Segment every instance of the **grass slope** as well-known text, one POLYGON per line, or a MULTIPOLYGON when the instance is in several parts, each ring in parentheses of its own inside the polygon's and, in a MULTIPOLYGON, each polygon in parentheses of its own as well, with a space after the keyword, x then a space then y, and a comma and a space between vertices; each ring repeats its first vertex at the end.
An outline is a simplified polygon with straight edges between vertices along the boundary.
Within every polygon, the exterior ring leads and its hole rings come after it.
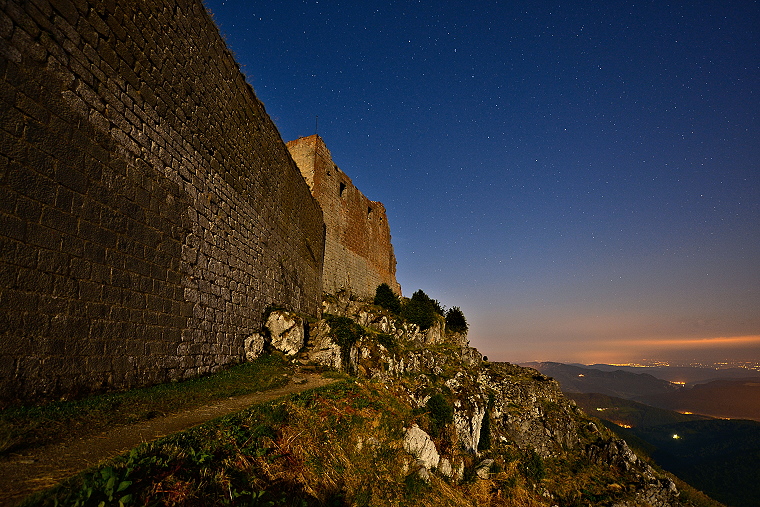
POLYGON ((287 384, 289 375, 293 373, 294 367, 277 356, 265 356, 253 362, 241 364, 213 375, 181 382, 170 383, 122 392, 92 396, 79 400, 54 402, 39 406, 25 406, 8 408, 0 411, 0 456, 16 451, 60 441, 67 438, 97 433, 119 425, 129 424, 208 404, 215 400, 275 388, 287 384))
MULTIPOLYGON (((24 505, 188 505, 383 506, 387 505, 432 506, 489 505, 535 506, 544 505, 604 505, 627 499, 629 484, 637 479, 608 466, 591 463, 580 451, 542 460, 535 452, 524 452, 508 442, 496 442, 479 456, 466 455, 462 480, 449 480, 433 472, 426 482, 417 472, 419 467, 402 446, 405 429, 414 423, 432 433, 440 418, 433 408, 414 406, 409 394, 421 385, 418 378, 406 378, 395 382, 351 379, 253 407, 145 445, 99 468, 90 470, 50 490, 29 499, 24 505), (495 460, 486 479, 477 479, 476 467, 487 457, 495 460), (550 500, 543 495, 548 490, 555 496, 550 500)), ((443 425, 433 438, 439 450, 458 445, 452 424, 443 425)), ((433 387, 445 395, 445 382, 433 387)))

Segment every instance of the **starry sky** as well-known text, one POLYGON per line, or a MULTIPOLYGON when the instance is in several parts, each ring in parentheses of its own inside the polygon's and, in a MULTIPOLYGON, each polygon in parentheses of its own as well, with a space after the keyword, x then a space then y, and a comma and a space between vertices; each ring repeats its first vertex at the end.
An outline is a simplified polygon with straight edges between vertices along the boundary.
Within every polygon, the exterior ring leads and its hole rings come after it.
POLYGON ((516 362, 535 360, 590 363, 600 362, 760 360, 760 2, 729 0, 683 2, 645 1, 426 1, 205 0, 220 30, 285 141, 318 132, 330 148, 334 161, 370 199, 382 201, 387 209, 398 266, 397 275, 406 296, 420 288, 447 307, 460 306, 470 323, 469 341, 492 360, 516 362))

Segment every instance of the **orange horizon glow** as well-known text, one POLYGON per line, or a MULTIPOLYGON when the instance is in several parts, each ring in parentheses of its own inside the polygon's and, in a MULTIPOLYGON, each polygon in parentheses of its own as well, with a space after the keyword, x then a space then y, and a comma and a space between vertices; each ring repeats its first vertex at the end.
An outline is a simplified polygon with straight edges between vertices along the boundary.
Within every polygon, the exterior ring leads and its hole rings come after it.
MULTIPOLYGON (((641 360, 643 350, 649 359, 655 358, 666 359, 674 353, 681 353, 692 351, 696 353, 723 350, 760 350, 760 335, 740 335, 742 336, 692 337, 665 337, 661 338, 649 337, 638 339, 633 338, 615 339, 580 339, 568 345, 559 343, 555 340, 547 340, 546 350, 552 350, 551 355, 545 353, 533 354, 524 350, 518 352, 522 357, 516 362, 539 361, 555 361, 569 363, 593 364, 597 363, 614 364, 627 364, 641 360)), ((507 357, 503 360, 515 360, 507 357)), ((513 353, 518 351, 513 349, 513 353)))
POLYGON ((659 338, 614 340, 607 343, 612 343, 623 346, 674 348, 700 348, 741 346, 756 345, 760 346, 760 335, 747 335, 747 336, 691 338, 659 338))

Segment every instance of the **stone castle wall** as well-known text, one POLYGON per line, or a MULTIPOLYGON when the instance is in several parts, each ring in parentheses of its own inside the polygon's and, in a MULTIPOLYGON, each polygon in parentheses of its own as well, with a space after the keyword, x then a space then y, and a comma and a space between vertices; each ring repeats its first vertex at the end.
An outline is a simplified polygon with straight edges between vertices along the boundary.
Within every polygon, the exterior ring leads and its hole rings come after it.
MULTIPOLYGON (((273 304, 316 315, 322 291, 324 224, 321 212, 268 115, 245 80, 200 0, 0 0, 0 402, 127 387, 195 376, 243 359, 245 338, 258 329, 266 306, 273 304)), ((385 215, 377 205, 377 218, 385 215)))
POLYGON ((401 288, 396 279, 396 264, 386 212, 382 203, 369 200, 353 184, 350 178, 334 164, 330 153, 323 140, 317 134, 288 142, 287 146, 323 211, 326 228, 325 253, 323 277, 323 290, 332 294, 343 288, 362 298, 372 298, 379 283, 388 283, 396 293, 401 294, 401 288))

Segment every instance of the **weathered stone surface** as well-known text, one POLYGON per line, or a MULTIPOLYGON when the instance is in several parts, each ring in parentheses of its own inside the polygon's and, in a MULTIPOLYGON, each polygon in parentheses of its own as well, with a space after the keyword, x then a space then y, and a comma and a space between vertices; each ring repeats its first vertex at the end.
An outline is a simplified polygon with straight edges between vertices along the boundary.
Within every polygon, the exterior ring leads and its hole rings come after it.
POLYGON ((449 478, 454 478, 454 470, 449 459, 444 457, 442 457, 439 462, 438 467, 438 472, 442 475, 449 478))
POLYGON ((491 468, 495 460, 489 458, 482 461, 475 467, 475 472, 478 478, 483 479, 489 479, 490 475, 491 468))
POLYGON ((459 402, 455 406, 454 419, 454 423, 461 442, 464 447, 471 452, 477 452, 480 436, 483 417, 485 412, 485 408, 474 403, 469 400, 456 400, 459 402))
POLYGON ((287 146, 323 211, 326 229, 324 268, 323 273, 323 291, 333 294, 345 289, 361 299, 370 299, 374 297, 377 286, 386 282, 396 293, 401 294, 401 288, 396 279, 396 264, 386 212, 382 203, 369 200, 354 186, 350 178, 335 165, 325 144, 319 136, 313 135, 288 142, 287 146))
POLYGON ((426 469, 430 469, 438 467, 440 456, 430 436, 415 424, 406 430, 403 443, 404 449, 415 457, 426 469))
POLYGON ((0 400, 51 398, 96 389, 123 388, 185 378, 219 369, 257 354, 259 342, 247 339, 260 330, 266 306, 275 305, 316 317, 321 296, 324 237, 323 213, 264 108, 245 80, 201 0, 133 0, 108 9, 96 0, 38 2, 0 2, 3 51, 12 58, 0 60, 0 166, 0 400), (66 5, 66 12, 90 13, 89 19, 101 26, 118 27, 118 35, 106 34, 57 14, 66 5), (160 54, 143 49, 144 41, 162 41, 160 54), (103 363, 103 358, 127 358, 103 363), (136 18, 153 21, 134 24, 136 18), (49 30, 54 17, 57 29, 49 30))
POLYGON ((270 334, 271 343, 272 347, 288 355, 293 356, 297 354, 303 348, 305 341, 305 335, 304 322, 302 318, 289 312, 281 311, 272 311, 267 320, 266 327, 270 334))
POLYGON ((265 342, 263 335, 259 333, 255 333, 245 339, 244 346, 246 360, 252 361, 259 357, 262 353, 264 348, 265 342))
POLYGON ((334 342, 330 334, 330 327, 325 320, 321 320, 316 325, 311 328, 310 339, 306 352, 307 357, 309 362, 337 370, 343 370, 344 368, 340 346, 334 342))

